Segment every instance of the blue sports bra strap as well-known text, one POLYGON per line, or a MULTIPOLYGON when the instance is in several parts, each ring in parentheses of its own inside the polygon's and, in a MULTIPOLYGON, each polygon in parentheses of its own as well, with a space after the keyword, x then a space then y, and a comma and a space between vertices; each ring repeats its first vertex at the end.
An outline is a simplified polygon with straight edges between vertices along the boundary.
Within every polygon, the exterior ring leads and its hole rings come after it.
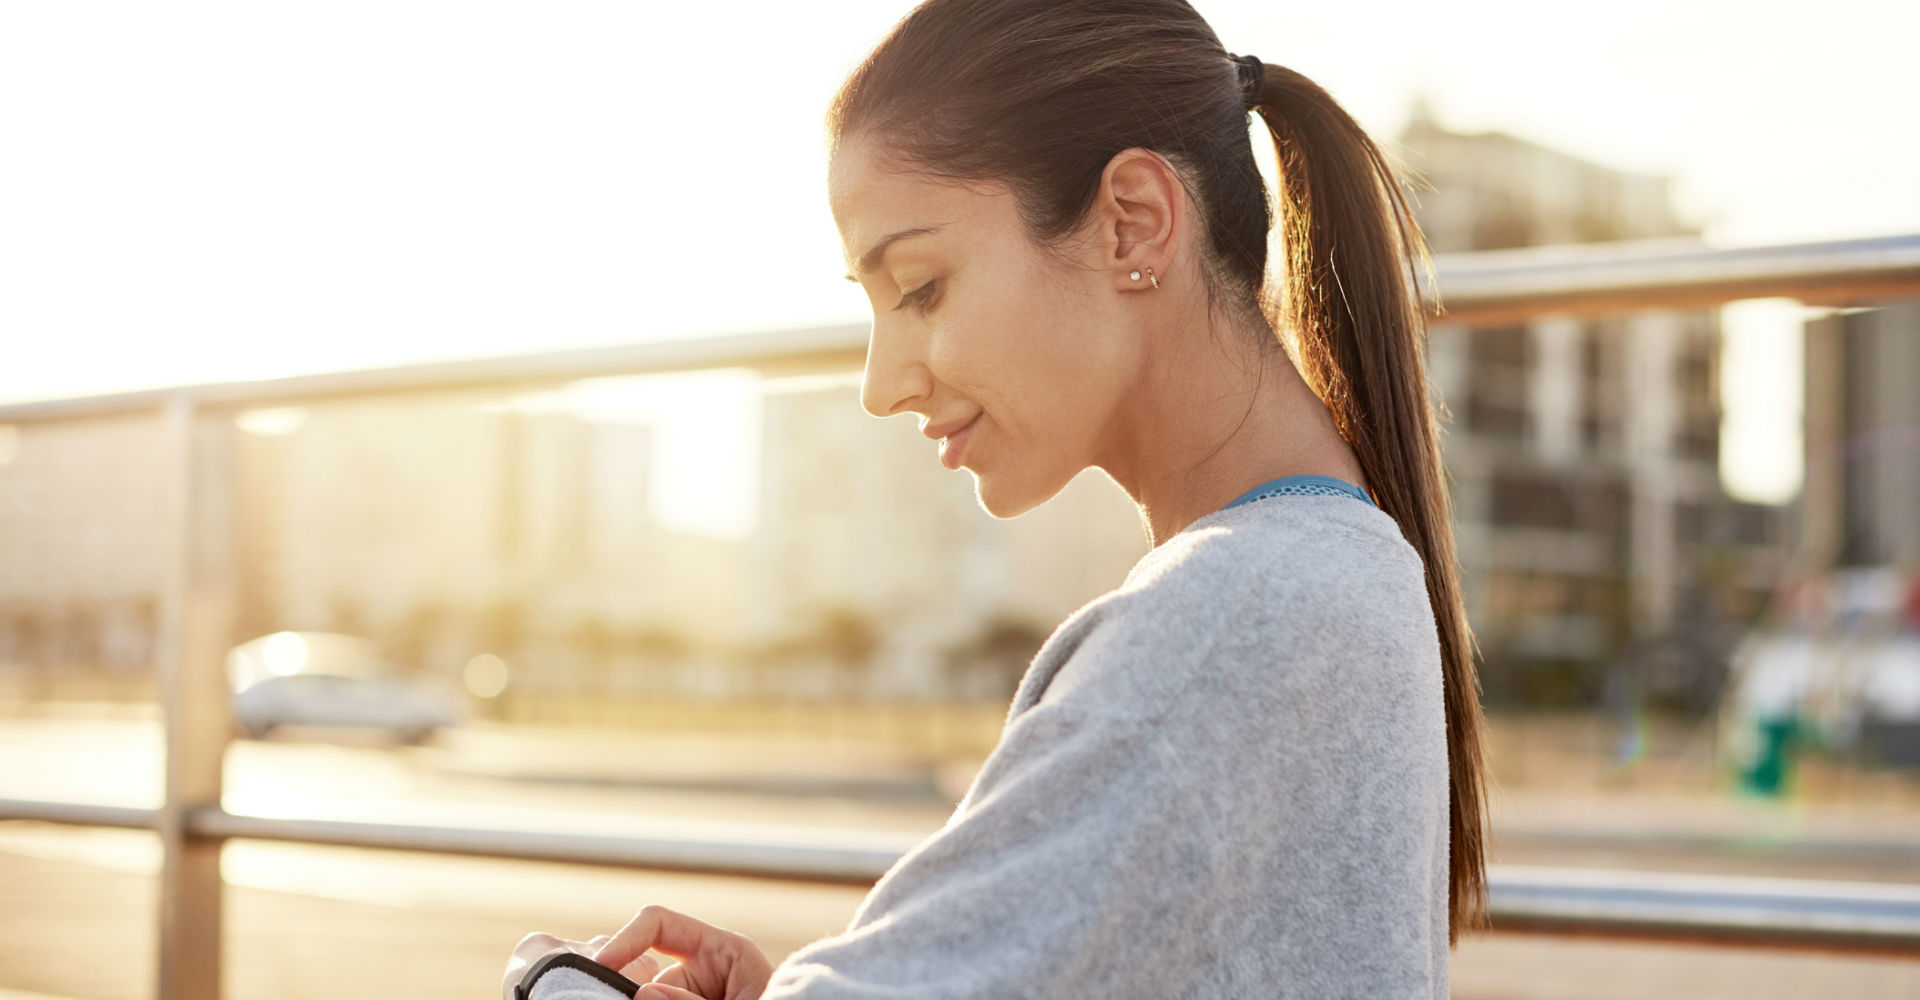
POLYGON ((1304 474, 1278 478, 1261 484, 1247 491, 1225 506, 1222 510, 1253 501, 1275 496, 1304 495, 1347 496, 1362 500, 1377 507, 1369 496, 1357 486, 1337 478, 1323 475, 1304 474))

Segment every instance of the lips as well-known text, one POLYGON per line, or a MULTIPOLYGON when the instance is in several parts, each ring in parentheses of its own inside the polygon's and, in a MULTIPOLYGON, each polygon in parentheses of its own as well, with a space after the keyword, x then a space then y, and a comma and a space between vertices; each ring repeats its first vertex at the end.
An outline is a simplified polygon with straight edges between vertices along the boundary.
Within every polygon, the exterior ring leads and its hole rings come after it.
POLYGON ((979 416, 979 411, 968 417, 959 418, 937 425, 929 423, 922 426, 922 431, 929 439, 936 440, 948 436, 966 426, 979 416))
MULTIPOLYGON (((976 414, 973 418, 957 428, 941 435, 939 456, 943 466, 951 470, 958 469, 964 457, 964 449, 981 414, 976 414)), ((935 428, 928 431, 936 430, 945 428, 935 428)))

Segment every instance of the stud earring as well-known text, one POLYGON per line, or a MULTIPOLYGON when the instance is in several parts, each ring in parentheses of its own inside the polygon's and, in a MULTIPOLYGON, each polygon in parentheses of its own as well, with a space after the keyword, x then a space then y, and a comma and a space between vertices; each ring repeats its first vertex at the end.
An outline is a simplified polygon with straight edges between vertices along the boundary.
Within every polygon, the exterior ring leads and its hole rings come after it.
POLYGON ((1141 277, 1141 271, 1135 270, 1130 273, 1130 279, 1137 282, 1141 277))
POLYGON ((1153 288, 1157 289, 1160 287, 1157 280, 1154 276, 1151 266, 1146 269, 1146 274, 1151 283, 1153 288))

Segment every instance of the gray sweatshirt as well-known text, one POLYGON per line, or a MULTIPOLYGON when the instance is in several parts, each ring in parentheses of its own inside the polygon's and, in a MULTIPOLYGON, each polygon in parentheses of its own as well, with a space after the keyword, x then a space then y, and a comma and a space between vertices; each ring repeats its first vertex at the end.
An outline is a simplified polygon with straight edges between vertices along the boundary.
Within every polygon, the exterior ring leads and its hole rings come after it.
POLYGON ((868 894, 845 931, 794 951, 776 969, 764 1000, 1063 998, 1447 997, 1448 991, 1448 772, 1438 639, 1418 555, 1386 513, 1347 496, 1276 496, 1207 514, 1140 559, 1121 586, 1078 609, 1049 636, 1018 685, 1001 738, 945 826, 900 859, 868 894))

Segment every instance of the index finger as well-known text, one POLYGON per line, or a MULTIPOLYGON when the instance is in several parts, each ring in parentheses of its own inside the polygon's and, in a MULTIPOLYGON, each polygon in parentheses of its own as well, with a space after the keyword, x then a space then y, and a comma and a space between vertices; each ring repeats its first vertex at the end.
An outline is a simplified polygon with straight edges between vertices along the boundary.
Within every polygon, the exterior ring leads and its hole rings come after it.
POLYGON ((653 949, 683 960, 691 958, 713 943, 715 937, 721 933, 718 929, 666 907, 651 903, 642 909, 591 957, 598 963, 618 970, 653 949))

